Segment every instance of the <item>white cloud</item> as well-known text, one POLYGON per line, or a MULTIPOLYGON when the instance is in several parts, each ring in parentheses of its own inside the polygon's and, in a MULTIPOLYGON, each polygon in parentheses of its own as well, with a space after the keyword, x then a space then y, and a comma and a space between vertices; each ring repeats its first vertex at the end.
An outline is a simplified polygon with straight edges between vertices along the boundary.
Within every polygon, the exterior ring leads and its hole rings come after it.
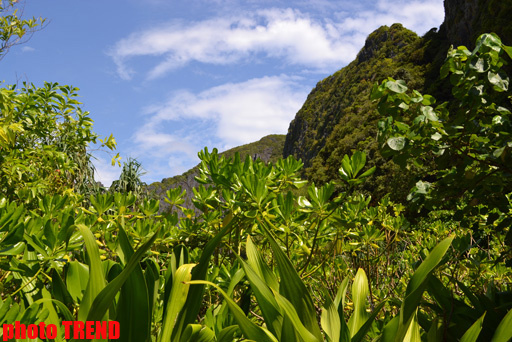
POLYGON ((268 58, 284 59, 285 63, 319 69, 348 62, 356 51, 356 47, 339 40, 332 36, 333 32, 327 29, 324 24, 314 21, 301 12, 290 9, 269 9, 250 14, 244 17, 226 18, 216 18, 200 22, 183 24, 172 23, 166 26, 135 33, 117 43, 110 53, 116 64, 119 76, 124 79, 128 79, 135 73, 128 65, 128 59, 139 56, 161 56, 160 61, 146 74, 149 79, 157 78, 172 70, 182 67, 191 61, 221 65, 238 62, 246 58, 261 54, 268 58))
POLYGON ((339 12, 339 19, 314 19, 311 14, 294 9, 284 9, 270 8, 230 17, 219 17, 197 22, 182 22, 174 21, 165 26, 156 27, 132 34, 116 43, 110 53, 117 66, 119 76, 124 79, 130 79, 135 72, 129 64, 131 58, 143 56, 156 56, 157 63, 146 73, 146 78, 151 79, 160 77, 173 70, 183 67, 192 61, 221 65, 240 62, 248 58, 277 58, 288 64, 302 66, 320 71, 335 70, 353 59, 362 46, 367 35, 380 26, 400 22, 406 27, 421 34, 441 23, 444 15, 442 0, 393 1, 387 0, 380 0, 370 5, 362 3, 365 7, 355 12, 339 12))
MULTIPOLYGON (((176 94, 163 105, 152 107, 149 121, 135 134, 135 140, 147 147, 168 146, 179 142, 183 144, 184 138, 161 133, 160 129, 165 127, 165 123, 171 121, 176 122, 181 121, 182 124, 193 123, 190 128, 186 129, 187 135, 198 127, 197 121, 203 122, 207 132, 199 132, 201 137, 210 136, 212 140, 221 142, 224 147, 231 147, 257 140, 266 135, 274 133, 286 133, 290 122, 305 100, 308 90, 301 86, 298 79, 285 76, 275 76, 252 79, 241 83, 230 83, 215 87, 199 93, 181 92, 176 94)), ((188 148, 179 148, 183 152, 190 152, 188 148)))
POLYGON ((253 79, 239 83, 229 83, 197 93, 182 91, 174 94, 163 104, 151 106, 145 110, 145 123, 135 132, 133 140, 136 146, 130 150, 137 154, 146 156, 151 155, 155 164, 149 168, 152 172, 151 178, 155 179, 184 171, 198 163, 197 152, 207 145, 210 149, 216 147, 221 151, 243 144, 256 141, 269 134, 285 134, 291 121, 304 102, 309 90, 300 85, 300 79, 283 76, 273 76, 253 79))
POLYGON ((390 25, 394 23, 400 23, 405 27, 422 35, 432 28, 437 27, 442 23, 444 16, 443 0, 419 0, 415 1, 379 0, 374 4, 373 8, 369 8, 356 12, 356 14, 344 13, 344 19, 342 19, 340 25, 348 32, 359 32, 368 35, 374 29, 383 25, 390 25), (371 30, 363 30, 360 28, 371 28, 371 30))
POLYGON ((111 161, 94 155, 93 163, 95 168, 95 180, 101 182, 104 186, 109 187, 113 181, 118 179, 121 172, 121 168, 118 165, 112 166, 111 161))
MULTIPOLYGON (((354 59, 370 33, 382 25, 391 25, 397 22, 420 34, 441 24, 444 14, 442 0, 365 0, 348 3, 323 0, 278 1, 289 6, 299 3, 302 10, 273 8, 242 12, 238 10, 216 12, 221 14, 206 20, 192 22, 173 20, 166 24, 133 33, 116 43, 109 53, 116 65, 119 77, 129 80, 136 74, 148 80, 157 78, 195 62, 214 65, 228 65, 251 62, 263 75, 274 75, 277 69, 281 73, 315 72, 331 73, 354 59), (320 3, 321 11, 316 8, 315 3, 320 3)), ((145 108, 142 124, 133 135, 133 144, 130 153, 150 159, 152 164, 144 166, 152 172, 146 176, 154 180, 180 173, 198 163, 196 153, 206 145, 221 150, 258 140, 263 136, 274 133, 286 133, 290 122, 302 105, 311 88, 302 86, 306 81, 290 76, 281 75, 255 78, 243 82, 223 84, 203 91, 176 91, 164 102, 145 108)), ((276 6, 274 1, 249 1, 251 5, 263 3, 276 6)), ((219 0, 229 9, 231 1, 219 0)), ((244 1, 232 0, 238 4, 244 1)))
POLYGON ((31 52, 35 51, 35 48, 28 46, 23 46, 21 49, 22 52, 31 52))

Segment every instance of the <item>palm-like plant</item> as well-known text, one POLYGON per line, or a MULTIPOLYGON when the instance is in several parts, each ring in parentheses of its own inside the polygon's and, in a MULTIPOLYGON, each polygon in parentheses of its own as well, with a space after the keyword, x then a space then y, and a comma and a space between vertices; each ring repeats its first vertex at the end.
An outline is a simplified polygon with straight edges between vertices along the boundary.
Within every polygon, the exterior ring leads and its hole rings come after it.
POLYGON ((141 163, 134 158, 129 158, 128 161, 123 164, 123 168, 121 173, 119 179, 113 182, 109 190, 113 192, 117 192, 126 193, 131 192, 138 197, 144 194, 146 184, 140 179, 146 172, 143 168, 141 163))

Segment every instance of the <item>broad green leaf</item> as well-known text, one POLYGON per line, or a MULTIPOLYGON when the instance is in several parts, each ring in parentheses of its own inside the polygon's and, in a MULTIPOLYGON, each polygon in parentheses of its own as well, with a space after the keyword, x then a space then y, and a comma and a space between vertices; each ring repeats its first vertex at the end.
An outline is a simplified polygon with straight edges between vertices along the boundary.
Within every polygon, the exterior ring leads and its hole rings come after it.
POLYGON ((340 174, 342 177, 346 177, 348 179, 352 178, 354 173, 352 168, 352 164, 348 155, 344 155, 344 156, 341 163, 342 163, 342 165, 339 170, 340 174))
POLYGON ((67 289, 72 297, 75 303, 79 303, 82 301, 83 295, 87 286, 88 281, 89 277, 89 268, 88 266, 77 261, 74 260, 68 263, 66 275, 66 283, 67 289))
POLYGON ((481 50, 480 49, 484 46, 488 47, 495 51, 500 52, 502 45, 503 45, 500 38, 495 34, 493 33, 485 33, 481 35, 480 35, 478 39, 477 40, 475 49, 473 53, 474 53, 481 50))
POLYGON ((486 313, 485 313, 475 322, 474 322, 472 326, 465 332, 460 341, 461 342, 476 342, 481 331, 486 313))
POLYGON ((402 150, 405 146, 406 142, 406 138, 404 137, 392 137, 387 140, 387 145, 392 149, 396 151, 398 151, 402 150))
POLYGON ((193 264, 184 264, 178 268, 173 279, 173 284, 167 305, 162 328, 162 333, 159 341, 171 341, 172 332, 175 326, 178 315, 185 304, 189 291, 190 284, 186 283, 191 280, 192 274, 191 276, 192 269, 197 265, 193 264))
POLYGON ((473 57, 470 61, 468 65, 470 69, 472 69, 479 73, 481 73, 485 72, 490 69, 490 65, 488 59, 483 58, 473 57))
POLYGON ((439 121, 439 120, 434 110, 431 106, 422 106, 420 110, 423 115, 430 121, 434 121, 435 122, 439 121))
POLYGON ((351 339, 366 321, 369 315, 366 310, 368 302, 367 298, 369 294, 369 288, 367 276, 362 268, 359 268, 354 279, 352 286, 352 299, 354 307, 354 310, 348 322, 348 325, 350 332, 351 339))
POLYGON ((17 255, 23 253, 23 250, 24 252, 26 246, 25 242, 19 242, 14 245, 1 250, 0 251, 0 255, 17 255))
POLYGON ((396 93, 402 93, 406 92, 408 88, 407 87, 405 82, 401 80, 393 81, 395 80, 390 80, 385 83, 386 88, 396 93))
POLYGON ((442 137, 443 136, 439 133, 437 132, 431 135, 431 139, 437 141, 441 139, 442 137))
MULTIPOLYGON (((99 293, 104 289, 106 282, 103 272, 98 245, 96 243, 96 239, 89 228, 82 224, 77 225, 84 239, 86 250, 89 260, 89 277, 88 282, 78 313, 78 319, 83 321, 87 320, 92 303, 99 293)), ((103 314, 98 320, 104 320, 103 314)))
MULTIPOLYGON (((205 285, 209 285, 214 287, 222 294, 236 321, 240 329, 246 338, 249 339, 260 342, 277 342, 277 339, 269 332, 258 326, 248 318, 239 306, 219 287, 215 284, 207 281, 196 280, 186 281, 186 284, 194 285, 195 284, 205 285)), ((161 339, 163 341, 169 341, 161 339)))
POLYGON ((495 72, 489 71, 488 74, 488 78, 489 82, 493 85, 495 90, 502 92, 508 90, 509 83, 509 79, 507 75, 503 72, 493 73, 495 72))
POLYGON ((511 58, 512 60, 512 46, 503 45, 502 47, 504 51, 508 54, 509 58, 511 58))
POLYGON ((357 150, 353 155, 351 159, 351 162, 354 176, 356 176, 363 167, 365 166, 366 162, 366 155, 364 152, 357 150))
POLYGON ((376 171, 376 167, 374 166, 372 167, 371 168, 367 170, 359 176, 360 179, 365 178, 370 176, 376 171))
POLYGON ((491 342, 507 342, 511 340, 512 338, 512 309, 508 311, 508 312, 505 316, 501 321, 496 330, 492 338, 491 342))

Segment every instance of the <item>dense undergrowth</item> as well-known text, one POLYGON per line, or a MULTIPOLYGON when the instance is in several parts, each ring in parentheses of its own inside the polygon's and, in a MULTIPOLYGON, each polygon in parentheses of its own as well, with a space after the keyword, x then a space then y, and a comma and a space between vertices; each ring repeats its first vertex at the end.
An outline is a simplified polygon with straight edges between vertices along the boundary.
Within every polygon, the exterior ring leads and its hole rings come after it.
MULTIPOLYGON (((399 165, 421 171, 407 203, 414 216, 405 217, 405 204, 393 202, 387 195, 376 203, 357 190, 374 175, 376 168, 367 166, 367 154, 358 151, 341 157, 336 179, 318 187, 301 179, 302 162, 290 157, 267 163, 237 154, 228 158, 206 148, 198 154, 201 161, 193 201, 196 211, 183 206, 185 192, 179 188, 166 191, 166 200, 172 210, 159 215, 159 201, 147 196, 140 185, 140 164, 129 160, 119 181, 108 191, 93 183, 87 145, 97 139, 88 117, 74 98, 76 89, 47 83, 44 87, 5 88, 0 91, 0 324, 55 324, 60 330, 54 341, 64 341, 63 321, 119 321, 121 341, 452 341, 509 341, 512 337, 512 230, 512 195, 510 168, 511 135, 509 78, 501 68, 512 58, 512 48, 503 44, 495 34, 481 35, 474 51, 451 49, 441 73, 453 83, 453 100, 438 104, 432 96, 409 90, 405 82, 390 78, 374 86, 371 96, 379 110, 379 143, 384 155, 392 156, 399 165)), ((113 149, 116 141, 111 136, 101 141, 113 149)), ((2 329, 2 340, 15 341, 2 329)))

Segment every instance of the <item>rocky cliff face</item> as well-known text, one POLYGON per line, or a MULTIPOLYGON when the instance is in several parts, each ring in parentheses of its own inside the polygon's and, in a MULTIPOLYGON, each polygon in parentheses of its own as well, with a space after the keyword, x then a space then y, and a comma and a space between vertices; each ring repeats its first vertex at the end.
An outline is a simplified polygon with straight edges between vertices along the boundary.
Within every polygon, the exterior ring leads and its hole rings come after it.
POLYGON ((404 183, 405 176, 394 179, 389 174, 397 169, 381 156, 375 139, 378 117, 374 106, 368 98, 374 82, 379 82, 388 77, 405 80, 410 88, 432 94, 442 101, 452 96, 446 80, 439 81, 439 69, 445 58, 449 46, 465 45, 471 48, 476 38, 483 32, 495 32, 508 44, 507 40, 512 39, 512 26, 510 20, 512 16, 512 1, 482 0, 445 0, 445 20, 439 30, 433 29, 422 38, 398 24, 389 27, 381 27, 370 35, 355 61, 334 74, 321 81, 314 88, 290 125, 284 148, 284 156, 292 155, 303 160, 306 166, 305 174, 308 179, 321 183, 336 178, 339 166, 344 154, 350 154, 355 150, 364 150, 370 157, 370 165, 377 165, 379 170, 375 175, 373 184, 369 184, 372 193, 399 192, 409 186, 404 183))
POLYGON ((512 1, 492 0, 444 0, 445 14, 445 18, 443 26, 446 31, 446 37, 449 42, 455 46, 463 45, 472 48, 479 35, 485 32, 494 32, 498 34, 504 42, 508 45, 512 44, 512 27, 511 23, 512 13, 512 1))
POLYGON ((470 46, 474 40, 473 38, 474 34, 475 24, 479 15, 480 0, 444 0, 445 16, 444 25, 446 29, 446 34, 448 39, 452 44, 457 46, 460 45, 470 46))
MULTIPOLYGON (((398 23, 390 27, 384 26, 370 34, 355 61, 317 84, 290 125, 284 148, 284 156, 293 155, 305 162, 307 178, 318 183, 322 183, 336 178, 338 169, 345 154, 351 154, 354 149, 364 150, 370 156, 373 163, 378 162, 382 166, 386 162, 375 157, 379 152, 375 141, 377 122, 375 106, 369 99, 372 85, 388 77, 405 79, 413 88, 422 89, 426 66, 424 59, 424 45, 421 38, 398 23)), ((390 183, 389 181, 378 178, 381 183, 390 183)), ((387 167, 380 167, 383 173, 387 167)))

